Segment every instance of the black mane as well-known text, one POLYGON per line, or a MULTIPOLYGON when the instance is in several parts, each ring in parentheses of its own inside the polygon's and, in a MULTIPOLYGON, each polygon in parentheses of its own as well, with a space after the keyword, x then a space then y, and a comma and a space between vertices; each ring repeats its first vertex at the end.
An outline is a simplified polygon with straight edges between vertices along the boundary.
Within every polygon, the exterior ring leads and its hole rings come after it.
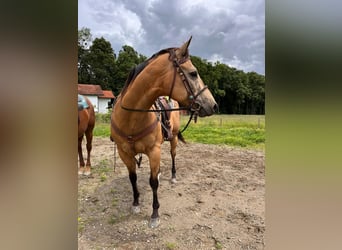
POLYGON ((121 92, 122 94, 126 91, 128 87, 134 80, 145 68, 149 63, 160 55, 167 53, 170 53, 170 50, 176 49, 174 48, 168 48, 166 49, 160 50, 160 51, 154 54, 148 59, 132 68, 127 78, 124 86, 121 92))

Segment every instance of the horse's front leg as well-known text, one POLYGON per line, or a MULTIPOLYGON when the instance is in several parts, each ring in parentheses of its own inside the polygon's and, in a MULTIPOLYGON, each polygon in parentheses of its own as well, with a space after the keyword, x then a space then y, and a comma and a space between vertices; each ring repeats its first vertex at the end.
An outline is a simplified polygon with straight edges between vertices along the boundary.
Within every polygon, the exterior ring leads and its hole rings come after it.
POLYGON ((135 158, 130 155, 127 154, 119 148, 118 149, 118 150, 120 157, 125 164, 128 170, 129 174, 129 178, 132 186, 133 194, 133 201, 132 212, 134 213, 138 213, 140 212, 139 201, 139 194, 140 196, 137 186, 137 182, 136 165, 135 158))
POLYGON ((158 196, 157 192, 159 184, 160 164, 160 148, 156 147, 156 148, 153 152, 148 155, 149 157, 150 167, 151 171, 150 176, 150 184, 153 194, 153 205, 152 203, 153 211, 151 216, 151 220, 149 226, 152 228, 158 227, 160 222, 158 210, 160 205, 158 200, 158 196))

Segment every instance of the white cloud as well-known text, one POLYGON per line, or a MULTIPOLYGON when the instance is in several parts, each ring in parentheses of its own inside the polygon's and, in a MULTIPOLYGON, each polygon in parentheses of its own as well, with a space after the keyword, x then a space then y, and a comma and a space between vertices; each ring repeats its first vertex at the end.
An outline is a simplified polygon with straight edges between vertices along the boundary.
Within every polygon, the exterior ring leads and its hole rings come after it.
POLYGON ((224 61, 224 57, 223 59, 222 55, 217 54, 213 54, 208 60, 209 62, 214 63, 218 62, 222 63, 226 63, 224 61))
POLYGON ((208 60, 209 62, 214 63, 219 62, 227 65, 230 67, 247 72, 255 71, 256 66, 260 66, 261 62, 256 59, 257 58, 252 58, 252 59, 247 61, 243 61, 240 59, 235 55, 230 59, 227 59, 225 58, 221 55, 217 54, 213 54, 208 60))
POLYGON ((248 15, 243 14, 241 15, 237 15, 234 20, 234 23, 236 23, 236 25, 240 27, 243 26, 247 26, 255 24, 256 20, 256 18, 252 16, 248 16, 248 15))

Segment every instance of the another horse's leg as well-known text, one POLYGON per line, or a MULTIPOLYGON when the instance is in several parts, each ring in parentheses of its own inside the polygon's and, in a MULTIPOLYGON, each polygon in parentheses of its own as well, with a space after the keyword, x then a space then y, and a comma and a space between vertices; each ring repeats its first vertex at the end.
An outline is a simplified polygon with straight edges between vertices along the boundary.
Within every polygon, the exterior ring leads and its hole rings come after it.
POLYGON ((172 162, 172 166, 171 173, 172 174, 171 183, 177 183, 176 176, 175 158, 176 156, 176 148, 178 143, 178 139, 177 136, 174 135, 172 140, 170 142, 171 149, 170 150, 172 162))
POLYGON ((87 158, 86 167, 84 173, 84 175, 90 175, 91 173, 91 168, 90 155, 92 148, 92 140, 93 138, 92 129, 88 127, 87 131, 85 132, 86 136, 87 144, 86 143, 87 153, 87 158))
POLYGON ((78 147, 79 163, 80 166, 78 172, 79 175, 83 174, 84 170, 85 163, 83 157, 82 149, 82 145, 83 135, 82 136, 78 138, 78 147))
POLYGON ((150 178, 150 185, 152 189, 153 195, 153 205, 152 203, 153 211, 151 216, 151 220, 149 225, 152 229, 158 226, 160 222, 159 219, 159 215, 158 210, 160 205, 159 205, 157 192, 159 184, 160 164, 160 147, 156 147, 153 151, 149 153, 150 169, 151 169, 150 178))
POLYGON ((133 194, 133 201, 132 212, 134 213, 138 213, 140 212, 139 201, 139 192, 137 186, 137 182, 136 165, 135 158, 127 154, 119 148, 118 149, 118 150, 120 157, 125 164, 128 170, 129 174, 129 178, 132 186, 133 194))

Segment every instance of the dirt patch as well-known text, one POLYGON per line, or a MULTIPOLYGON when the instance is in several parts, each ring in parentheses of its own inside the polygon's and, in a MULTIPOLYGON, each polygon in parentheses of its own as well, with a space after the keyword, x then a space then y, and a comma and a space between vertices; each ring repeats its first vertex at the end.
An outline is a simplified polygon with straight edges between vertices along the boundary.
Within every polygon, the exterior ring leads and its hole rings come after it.
POLYGON ((137 170, 141 212, 137 215, 131 213, 131 206, 133 199, 131 186, 126 168, 117 155, 115 172, 113 171, 114 163, 114 145, 109 139, 94 137, 92 157, 93 173, 91 177, 79 177, 78 191, 79 217, 79 234, 78 238, 79 248, 84 250, 93 249, 264 249, 265 217, 265 176, 264 155, 263 151, 200 144, 196 143, 180 144, 177 149, 176 165, 177 171, 177 184, 171 184, 171 160, 169 152, 169 143, 164 143, 162 147, 161 173, 158 195, 160 206, 159 213, 161 222, 158 228, 150 229, 148 223, 152 210, 152 193, 149 184, 149 171, 148 158, 143 156, 142 167, 137 170))

